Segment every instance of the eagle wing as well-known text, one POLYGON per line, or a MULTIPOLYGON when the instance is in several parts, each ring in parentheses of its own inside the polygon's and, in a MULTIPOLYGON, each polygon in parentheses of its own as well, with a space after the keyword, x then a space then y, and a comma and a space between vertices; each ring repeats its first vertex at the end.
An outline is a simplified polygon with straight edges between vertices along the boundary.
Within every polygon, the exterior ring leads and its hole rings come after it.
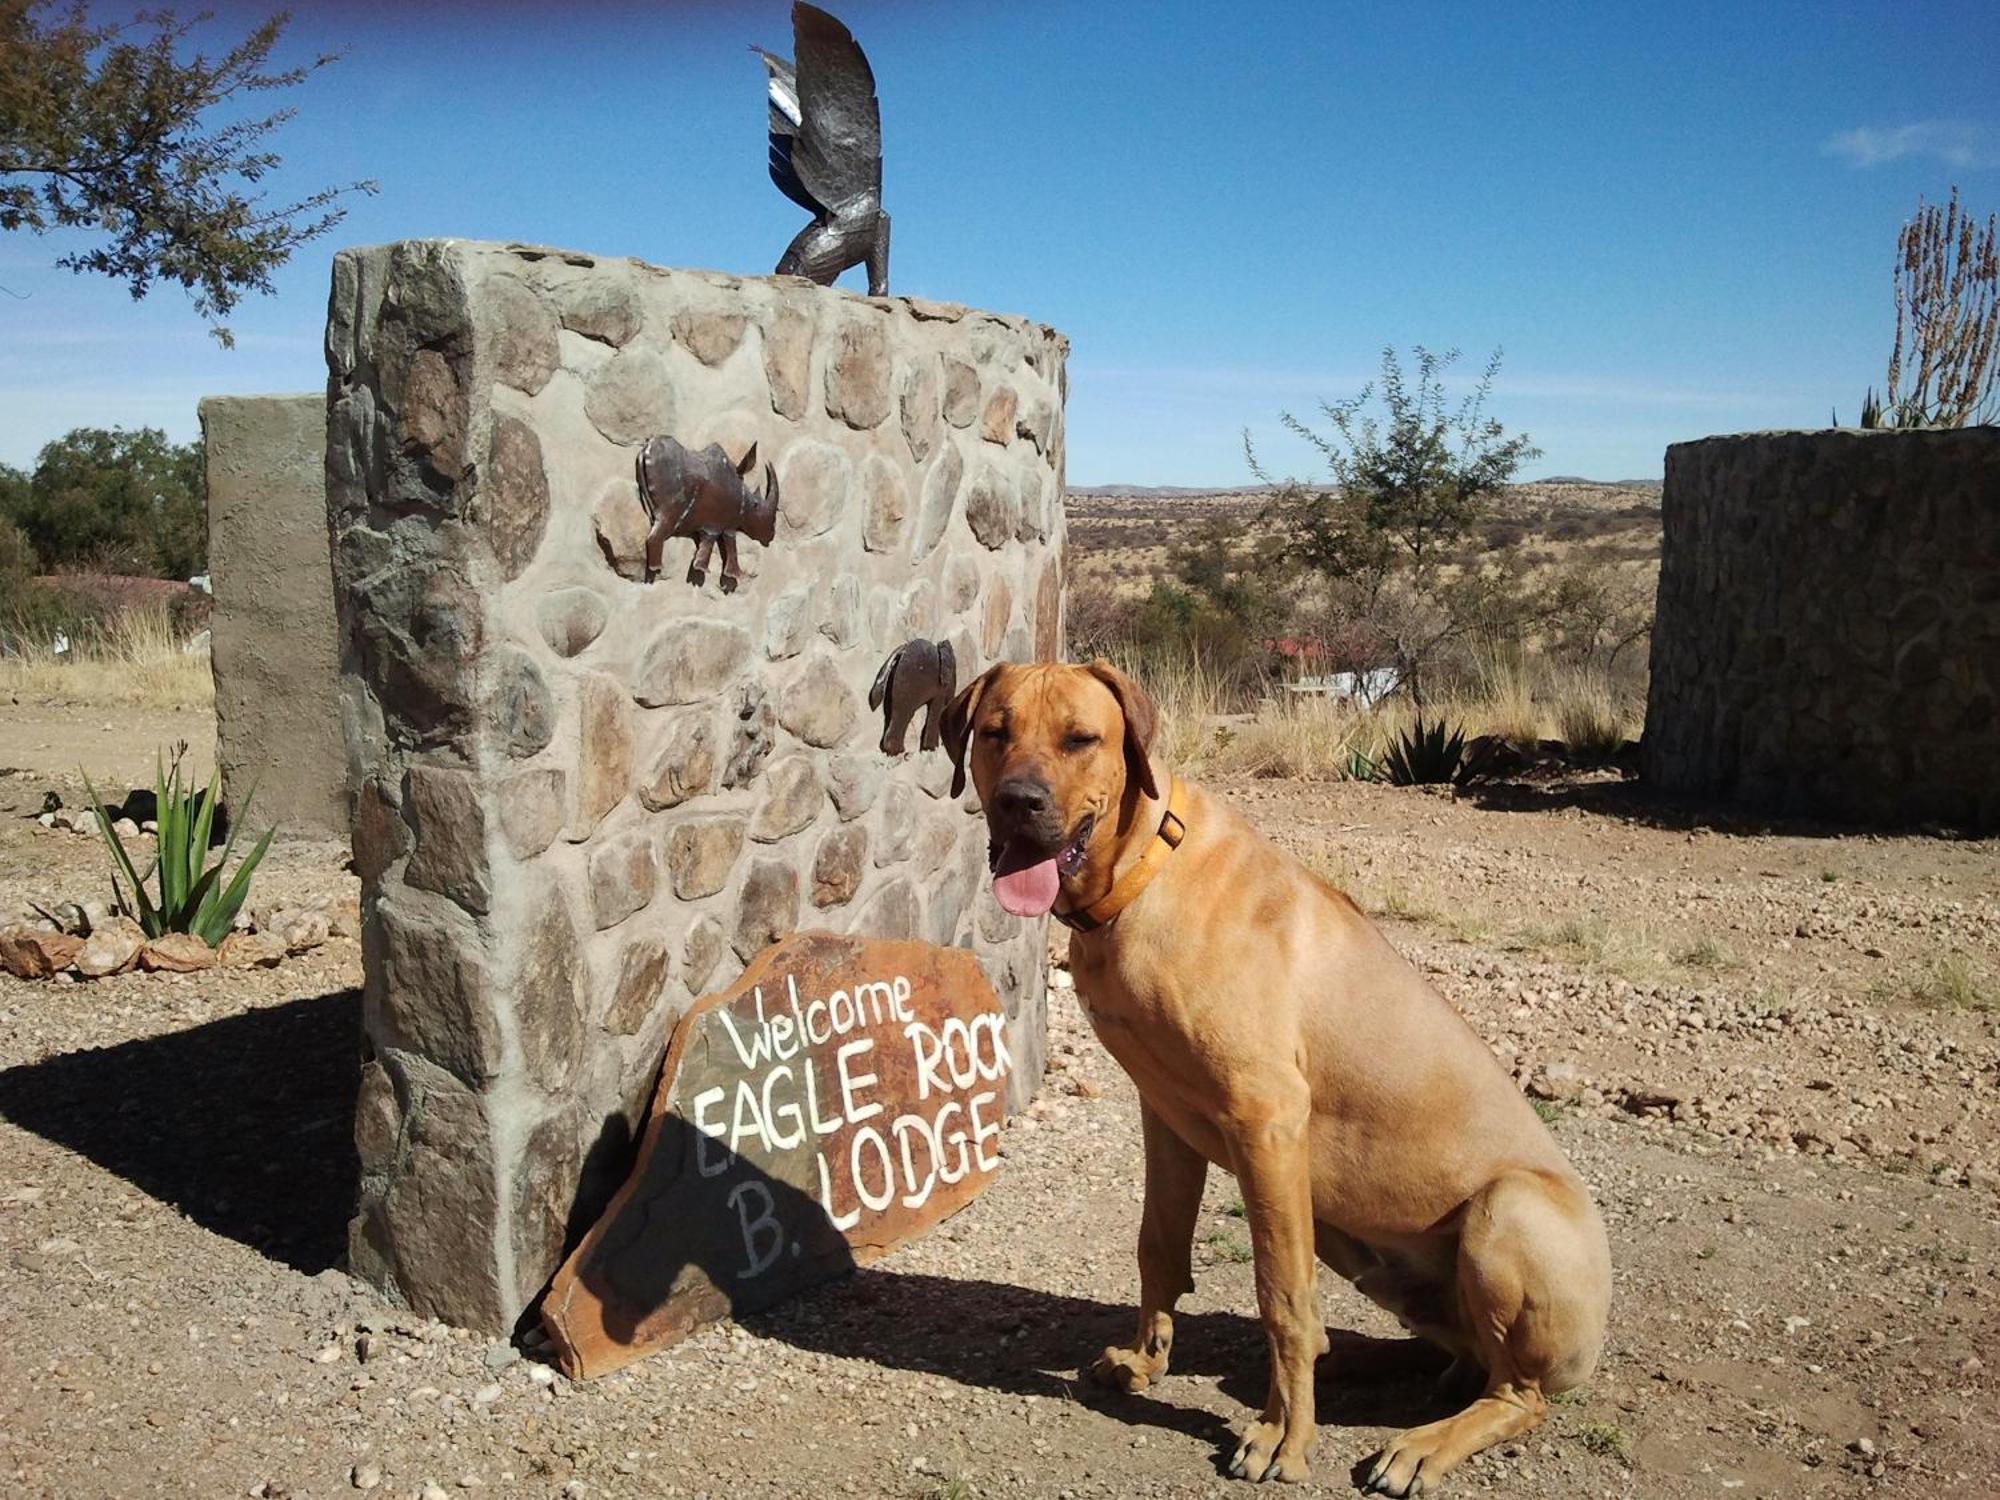
POLYGON ((881 181, 880 111, 871 68, 859 45, 841 22, 810 4, 796 3, 793 12, 797 65, 795 73, 800 120, 790 143, 789 164, 799 184, 813 199, 835 213, 871 195, 879 200, 881 181))
POLYGON ((793 162, 794 143, 800 126, 801 114, 794 66, 791 62, 753 44, 751 50, 757 53, 767 70, 767 95, 769 114, 768 171, 774 183, 786 197, 817 217, 827 211, 825 205, 815 199, 800 180, 793 162))

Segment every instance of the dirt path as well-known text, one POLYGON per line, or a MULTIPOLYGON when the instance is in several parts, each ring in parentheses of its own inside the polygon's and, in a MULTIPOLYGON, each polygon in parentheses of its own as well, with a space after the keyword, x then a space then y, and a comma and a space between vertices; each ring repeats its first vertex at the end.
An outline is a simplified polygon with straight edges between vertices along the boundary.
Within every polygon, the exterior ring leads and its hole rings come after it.
MULTIPOLYGON (((501 1347, 383 1308, 336 1270, 347 1209, 359 949, 338 941, 272 973, 119 978, 87 986, 0 985, 0 1492, 32 1497, 396 1495, 655 1496, 1184 1496, 1235 1492, 1215 1464, 1265 1378, 1243 1228, 1230 1181, 1212 1179, 1171 1377, 1144 1395, 1113 1399, 1077 1381, 1078 1365, 1127 1328, 1139 1186, 1135 1100, 1063 989, 1054 992, 1053 1065, 1041 1100, 1007 1131, 1004 1181, 940 1232, 837 1287, 582 1388, 501 1347)), ((1465 1466, 1453 1489, 1528 1497, 2000 1494, 1994 1362, 2000 1360, 2000 1016, 1933 982, 1952 955, 1989 986, 2000 949, 2000 849, 1993 844, 1686 828, 1600 788, 1540 794, 1507 809, 1384 789, 1262 782, 1223 788, 1271 833, 1347 879, 1523 1078, 1555 1099, 1543 1106, 1606 1210, 1618 1275, 1611 1343, 1597 1381, 1538 1433, 1465 1466)), ((1322 1277, 1335 1354, 1322 1365, 1316 1492, 1350 1493, 1348 1470, 1395 1427, 1436 1413, 1385 1317, 1322 1277)), ((0 911, 100 879, 88 840, 37 829, 0 815, 0 911)), ((347 880, 323 849, 274 855, 270 899, 347 880)))
POLYGON ((144 709, 22 703, 0 706, 0 816, 4 816, 29 782, 59 788, 67 799, 83 790, 79 769, 101 787, 151 786, 155 755, 183 739, 190 744, 188 768, 204 779, 214 767, 214 719, 210 710, 144 709))

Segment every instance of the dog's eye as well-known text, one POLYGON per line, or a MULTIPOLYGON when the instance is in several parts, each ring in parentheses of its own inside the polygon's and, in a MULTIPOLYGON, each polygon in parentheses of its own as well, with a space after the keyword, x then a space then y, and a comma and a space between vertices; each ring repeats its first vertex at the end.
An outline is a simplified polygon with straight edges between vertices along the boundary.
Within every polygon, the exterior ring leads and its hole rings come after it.
POLYGON ((995 743, 1004 743, 1008 737, 1008 730, 1004 724, 990 724, 983 727, 979 730, 979 738, 995 743))
POLYGON ((1098 745, 1102 739, 1100 735, 1083 732, 1073 732, 1065 736, 1063 743, 1064 750, 1070 752, 1079 752, 1098 745))

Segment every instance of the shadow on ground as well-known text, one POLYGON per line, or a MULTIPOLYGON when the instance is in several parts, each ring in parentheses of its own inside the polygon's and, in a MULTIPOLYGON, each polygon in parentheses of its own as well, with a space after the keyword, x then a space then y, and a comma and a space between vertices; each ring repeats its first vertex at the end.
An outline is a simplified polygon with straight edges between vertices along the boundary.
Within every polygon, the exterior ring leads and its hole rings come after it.
POLYGON ((352 1131, 359 1069, 360 991, 349 989, 264 1007, 166 1035, 68 1053, 0 1072, 0 1118, 83 1155, 200 1224, 310 1275, 338 1264, 343 1257, 358 1171, 352 1131))
MULTIPOLYGON (((1130 1395, 1099 1388, 1083 1373, 1107 1345, 1130 1338, 1136 1317, 1132 1306, 988 1280, 873 1267, 855 1270, 849 1243, 832 1227, 818 1199, 740 1155, 703 1166, 702 1138, 676 1116, 654 1120, 641 1153, 642 1166, 550 1291, 542 1313, 567 1369, 612 1370, 635 1348, 663 1347, 694 1326, 725 1315, 767 1338, 804 1350, 925 1374, 1004 1394, 1079 1400, 1132 1427, 1155 1426, 1215 1444, 1218 1466, 1227 1463, 1237 1443, 1233 1424, 1263 1404, 1268 1380, 1267 1341, 1259 1320, 1245 1312, 1191 1312, 1176 1316, 1172 1371, 1165 1381, 1130 1395), (1213 1384, 1242 1409, 1224 1415, 1184 1402, 1186 1394, 1213 1384)), ((1406 1426, 1448 1413, 1435 1379, 1449 1362, 1441 1352, 1413 1340, 1384 1340, 1332 1329, 1332 1348, 1316 1370, 1320 1421, 1349 1426, 1406 1426)))
POLYGON ((1810 839, 1838 839, 1862 836, 1921 836, 1954 839, 1974 837, 1967 832, 1938 825, 1873 826, 1814 817, 1766 812, 1715 801, 1666 795, 1637 780, 1562 780, 1478 780, 1456 789, 1456 797, 1488 811, 1548 813, 1574 809, 1594 817, 1675 832, 1700 831, 1744 837, 1788 837, 1810 839))
MULTIPOLYGON (((869 1268, 807 1299, 738 1320, 759 1333, 805 1349, 943 1376, 964 1385, 1011 1394, 1077 1399, 1133 1427, 1154 1426, 1216 1444, 1218 1467, 1226 1464, 1237 1442, 1235 1428, 1262 1406, 1268 1377, 1267 1346, 1261 1324, 1250 1314, 1211 1312, 1177 1314, 1171 1370, 1164 1382, 1130 1396, 1099 1388, 1083 1373, 1104 1346, 1130 1338, 1135 1315, 1133 1307, 995 1282, 869 1268), (1181 1377, 1212 1381, 1244 1409, 1222 1415, 1174 1400, 1181 1377)), ((1442 1353, 1413 1339, 1382 1339, 1331 1327, 1332 1349, 1316 1368, 1317 1419, 1324 1425, 1398 1428, 1435 1419, 1464 1405, 1441 1394, 1436 1381, 1448 1361, 1442 1353)))

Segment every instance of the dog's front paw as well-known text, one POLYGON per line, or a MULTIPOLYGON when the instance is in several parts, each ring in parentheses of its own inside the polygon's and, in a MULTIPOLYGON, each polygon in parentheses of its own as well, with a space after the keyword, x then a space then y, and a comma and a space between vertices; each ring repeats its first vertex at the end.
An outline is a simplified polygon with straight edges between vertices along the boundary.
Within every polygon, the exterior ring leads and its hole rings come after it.
POLYGON ((1089 1376, 1097 1384, 1130 1394, 1143 1390, 1167 1372, 1166 1357, 1123 1346, 1109 1346, 1090 1367, 1089 1376))
POLYGON ((1276 1480, 1287 1482, 1301 1482, 1309 1478, 1308 1442, 1286 1442, 1286 1429, 1278 1423, 1257 1420, 1249 1426, 1227 1470, 1231 1476, 1257 1482, 1276 1480))
POLYGON ((1441 1477, 1441 1466, 1435 1462, 1439 1439, 1438 1431, 1446 1424, 1435 1423, 1426 1428, 1413 1429, 1400 1435, 1376 1456, 1358 1487, 1365 1493, 1386 1496, 1394 1500, 1411 1500, 1429 1493, 1435 1481, 1441 1477))

